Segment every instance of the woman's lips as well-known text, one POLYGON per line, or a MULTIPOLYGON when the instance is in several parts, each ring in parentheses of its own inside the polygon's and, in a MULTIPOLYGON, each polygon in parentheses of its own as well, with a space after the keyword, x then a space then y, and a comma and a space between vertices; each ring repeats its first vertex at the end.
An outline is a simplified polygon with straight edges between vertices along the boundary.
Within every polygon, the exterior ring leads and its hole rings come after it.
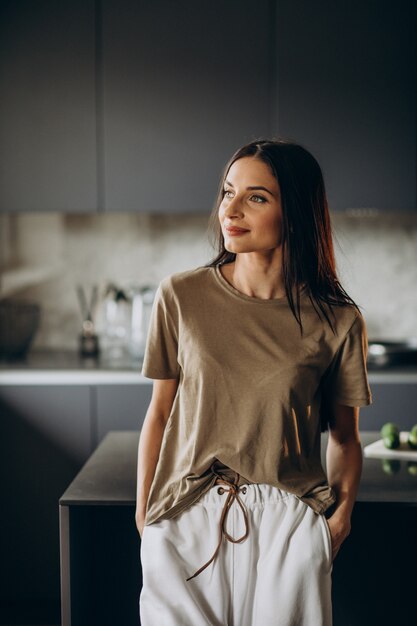
POLYGON ((249 232, 249 230, 236 228, 235 227, 231 228, 226 227, 226 229, 225 229, 228 234, 232 236, 245 234, 245 233, 249 232))

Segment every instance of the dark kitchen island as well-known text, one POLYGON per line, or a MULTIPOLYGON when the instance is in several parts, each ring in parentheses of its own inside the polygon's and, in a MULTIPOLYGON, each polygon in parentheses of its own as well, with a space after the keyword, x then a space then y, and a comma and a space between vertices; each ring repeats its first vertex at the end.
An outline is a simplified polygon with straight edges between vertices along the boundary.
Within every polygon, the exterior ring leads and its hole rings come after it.
MULTIPOLYGON (((139 626, 139 596, 142 582, 140 563, 140 538, 134 523, 138 433, 134 431, 111 431, 103 440, 59 500, 60 518, 61 584, 62 626, 139 626)), ((333 586, 334 626, 367 626, 371 624, 405 626, 414 621, 415 567, 417 560, 417 477, 405 461, 390 466, 378 459, 365 459, 362 480, 352 519, 352 532, 343 545, 334 563, 333 586)), ((366 445, 379 438, 377 432, 361 432, 362 444, 366 445)), ((323 435, 323 459, 327 439, 323 435)))

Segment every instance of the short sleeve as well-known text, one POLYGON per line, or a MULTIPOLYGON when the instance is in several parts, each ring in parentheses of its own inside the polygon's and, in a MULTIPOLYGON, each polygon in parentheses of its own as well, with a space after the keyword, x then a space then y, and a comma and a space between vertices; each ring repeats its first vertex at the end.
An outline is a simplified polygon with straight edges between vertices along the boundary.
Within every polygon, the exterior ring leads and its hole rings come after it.
POLYGON ((179 373, 180 367, 178 361, 178 335, 177 326, 173 320, 178 318, 173 310, 172 298, 169 293, 169 282, 164 279, 157 288, 154 299, 150 316, 143 361, 141 373, 144 377, 155 379, 174 379, 179 377, 179 373))
POLYGON ((323 392, 327 403, 335 402, 348 406, 364 406, 372 404, 372 395, 368 380, 366 363, 368 347, 367 331, 365 321, 359 312, 332 361, 323 378, 323 392))

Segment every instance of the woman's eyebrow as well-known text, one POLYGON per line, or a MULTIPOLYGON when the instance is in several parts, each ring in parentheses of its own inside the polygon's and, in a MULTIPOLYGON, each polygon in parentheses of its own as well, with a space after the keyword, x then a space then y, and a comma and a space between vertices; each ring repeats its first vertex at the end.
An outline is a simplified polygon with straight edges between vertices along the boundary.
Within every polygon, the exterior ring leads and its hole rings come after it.
MULTIPOLYGON (((250 190, 263 190, 270 194, 270 195, 274 196, 274 193, 267 189, 266 187, 262 186, 250 186, 245 189, 250 190)), ((233 184, 226 180, 225 179, 225 184, 226 184, 233 188, 233 184)))

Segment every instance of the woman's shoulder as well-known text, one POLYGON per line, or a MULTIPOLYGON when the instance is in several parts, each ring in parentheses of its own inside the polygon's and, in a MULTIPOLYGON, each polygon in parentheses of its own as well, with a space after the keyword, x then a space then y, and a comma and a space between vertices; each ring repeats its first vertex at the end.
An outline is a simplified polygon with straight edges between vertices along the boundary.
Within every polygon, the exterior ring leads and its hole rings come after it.
POLYGON ((317 324, 319 319, 321 324, 328 328, 335 328, 337 336, 344 335, 353 327, 365 327, 365 318, 361 311, 361 306, 356 302, 352 300, 337 298, 331 295, 314 298, 310 289, 306 289, 301 300, 303 306, 302 309, 313 325, 317 324), (329 327, 329 320, 331 324, 329 327))
POLYGON ((359 307, 349 303, 345 303, 337 306, 332 306, 332 309, 337 330, 337 334, 340 336, 344 336, 351 331, 357 330, 359 332, 366 331, 366 324, 365 319, 359 307))
POLYGON ((194 268, 172 273, 162 278, 159 285, 162 292, 164 293, 179 294, 183 293, 189 295, 191 295, 194 290, 201 290, 204 286, 205 281, 208 280, 213 272, 213 267, 201 265, 194 268))

